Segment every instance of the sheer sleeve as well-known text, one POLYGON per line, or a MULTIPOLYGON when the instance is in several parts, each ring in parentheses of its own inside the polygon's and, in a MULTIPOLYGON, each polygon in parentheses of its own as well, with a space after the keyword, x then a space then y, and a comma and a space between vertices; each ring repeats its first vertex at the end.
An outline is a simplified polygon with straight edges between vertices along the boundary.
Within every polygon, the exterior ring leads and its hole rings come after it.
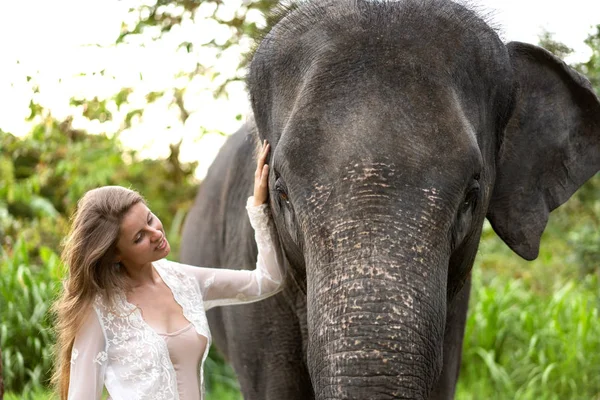
POLYGON ((68 393, 68 400, 92 399, 96 400, 100 400, 104 385, 104 375, 107 361, 106 342, 100 321, 94 308, 90 307, 88 314, 82 326, 76 335, 72 351, 71 360, 69 388, 68 393))
POLYGON ((277 254, 277 239, 268 204, 253 206, 253 197, 249 197, 246 207, 252 228, 255 232, 255 239, 258 250, 257 262, 254 270, 238 270, 214 268, 193 267, 182 265, 188 273, 193 274, 200 286, 204 302, 205 310, 217 306, 230 305, 257 301, 273 295, 282 290, 283 272, 277 254))

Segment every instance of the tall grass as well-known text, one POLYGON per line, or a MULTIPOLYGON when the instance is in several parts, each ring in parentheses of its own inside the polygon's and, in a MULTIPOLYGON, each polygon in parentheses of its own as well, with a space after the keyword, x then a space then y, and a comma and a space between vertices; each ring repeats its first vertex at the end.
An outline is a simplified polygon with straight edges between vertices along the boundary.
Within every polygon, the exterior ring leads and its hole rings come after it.
POLYGON ((589 276, 580 282, 570 281, 556 286, 554 293, 543 295, 537 294, 521 280, 510 280, 499 275, 484 284, 481 271, 477 269, 474 273, 474 284, 469 315, 466 328, 462 366, 457 395, 457 399, 600 399, 600 330, 598 286, 598 277, 589 276))
POLYGON ((2 360, 6 391, 31 392, 43 388, 50 376, 52 365, 51 346, 54 341, 54 336, 48 311, 57 294, 60 280, 60 262, 58 256, 47 248, 41 248, 39 254, 44 265, 32 265, 25 241, 20 239, 14 244, 11 255, 4 252, 0 253, 0 346, 2 350, 2 360))
POLYGON ((4 400, 58 400, 58 396, 48 391, 44 390, 37 389, 32 391, 24 391, 20 393, 6 393, 4 400))

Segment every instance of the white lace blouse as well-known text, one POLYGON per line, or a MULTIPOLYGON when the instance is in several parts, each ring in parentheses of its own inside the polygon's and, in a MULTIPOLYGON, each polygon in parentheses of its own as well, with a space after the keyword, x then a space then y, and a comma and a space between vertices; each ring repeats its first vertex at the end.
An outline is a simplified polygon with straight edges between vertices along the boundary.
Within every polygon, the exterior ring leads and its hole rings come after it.
MULTIPOLYGON (((105 385, 112 400, 164 400, 179 399, 175 370, 170 359, 167 345, 163 338, 143 320, 140 310, 128 302, 124 294, 117 295, 115 307, 109 308, 100 296, 97 297, 82 327, 76 336, 72 352, 68 400, 100 399, 105 385)), ((203 367, 212 340, 205 313, 211 307, 259 301, 276 293, 282 289, 282 272, 277 259, 272 221, 266 204, 254 207, 250 197, 246 206, 258 248, 258 260, 254 271, 195 267, 165 260, 155 261, 153 265, 165 283, 170 288, 177 303, 182 307, 184 316, 193 324, 197 333, 206 337, 208 341, 199 369, 200 386, 203 393, 203 367)))

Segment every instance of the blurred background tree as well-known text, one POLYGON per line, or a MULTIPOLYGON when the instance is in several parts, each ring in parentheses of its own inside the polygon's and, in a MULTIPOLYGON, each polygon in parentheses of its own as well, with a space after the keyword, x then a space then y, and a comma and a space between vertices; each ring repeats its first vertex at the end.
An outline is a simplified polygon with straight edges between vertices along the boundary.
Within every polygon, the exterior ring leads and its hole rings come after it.
MULTIPOLYGON (((57 256, 78 198, 89 189, 114 183, 139 190, 163 221, 174 248, 171 258, 177 259, 181 224, 194 198, 199 179, 196 173, 201 154, 183 155, 189 144, 190 131, 195 140, 209 134, 225 134, 205 121, 206 108, 223 106, 222 99, 245 101, 243 79, 254 38, 259 37, 277 0, 122 0, 129 8, 119 32, 105 50, 115 52, 151 47, 161 54, 171 54, 174 60, 164 60, 166 80, 141 74, 123 87, 115 86, 115 69, 100 63, 81 73, 81 79, 99 80, 107 88, 85 91, 67 100, 69 113, 52 112, 44 100, 46 85, 35 72, 23 77, 32 94, 29 106, 29 133, 23 137, 0 131, 0 348, 8 399, 51 398, 46 384, 52 365, 51 343, 55 340, 48 308, 58 292, 65 271, 57 256), (158 110, 170 112, 171 120, 157 128, 168 138, 158 158, 142 150, 133 150, 135 141, 145 141, 144 131, 158 110)), ((466 333, 463 367, 457 398, 573 398, 574 389, 580 398, 600 398, 600 383, 595 379, 600 373, 600 346, 597 278, 600 273, 600 176, 596 176, 551 216, 538 260, 530 263, 520 259, 499 240, 486 222, 474 276, 473 299, 466 333)), ((211 351, 207 369, 207 399, 240 399, 235 376, 215 351, 211 351)), ((588 61, 572 65, 588 77, 600 93, 600 25, 586 41, 593 54, 588 61)), ((573 51, 545 32, 540 38, 540 44, 564 59, 573 51)), ((232 127, 239 126, 245 115, 236 111, 231 116, 232 127)))
MULTIPOLYGON (((573 67, 589 79, 598 95, 600 88, 600 25, 597 25, 594 32, 587 37, 584 41, 591 51, 591 56, 586 62, 580 62, 570 65, 573 67)), ((574 50, 562 43, 555 40, 551 32, 545 31, 540 35, 540 40, 539 44, 560 58, 564 59, 573 54, 574 50)))

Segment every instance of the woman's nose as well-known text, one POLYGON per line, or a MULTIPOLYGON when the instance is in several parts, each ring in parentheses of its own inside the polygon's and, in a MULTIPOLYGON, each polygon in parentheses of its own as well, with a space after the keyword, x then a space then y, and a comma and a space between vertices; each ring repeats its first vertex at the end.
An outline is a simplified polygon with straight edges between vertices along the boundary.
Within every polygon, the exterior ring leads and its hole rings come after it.
POLYGON ((162 239, 163 234, 161 230, 153 228, 152 235, 152 239, 153 241, 157 241, 161 239, 162 239))

